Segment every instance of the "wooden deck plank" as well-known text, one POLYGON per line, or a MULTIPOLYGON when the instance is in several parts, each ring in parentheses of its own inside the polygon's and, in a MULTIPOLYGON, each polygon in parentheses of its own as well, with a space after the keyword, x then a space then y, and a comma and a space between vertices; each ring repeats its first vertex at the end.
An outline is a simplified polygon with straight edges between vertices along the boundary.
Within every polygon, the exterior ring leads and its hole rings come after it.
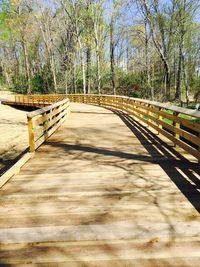
MULTIPOLYGON (((169 225, 165 222, 166 223, 151 223, 145 222, 138 224, 132 223, 122 222, 99 224, 95 224, 71 226, 49 226, 25 228, 13 228, 1 229, 0 238, 0 243, 33 243, 42 242, 75 241, 100 240, 130 239, 134 239, 141 238, 151 239, 157 237, 169 237, 170 235, 190 237, 191 236, 195 237, 195 236, 200 234, 199 229, 199 222, 195 221, 191 222, 182 222, 174 224, 169 225)), ((198 253, 199 256, 199 250, 198 253)))
POLYGON ((200 246, 200 174, 200 169, 198 163, 185 153, 181 154, 172 147, 170 143, 166 144, 158 136, 151 133, 145 128, 132 121, 130 125, 125 125, 122 119, 108 110, 87 105, 75 104, 72 108, 71 116, 61 128, 38 149, 34 158, 25 164, 20 173, 12 178, 0 191, 0 265, 21 266, 148 266, 198 266, 200 258, 199 252, 200 246))
MULTIPOLYGON (((188 240, 186 239, 169 240, 163 239, 154 239, 150 240, 140 239, 138 240, 126 240, 126 243, 122 240, 117 240, 113 241, 107 240, 103 242, 99 241, 90 242, 86 241, 77 243, 78 242, 64 242, 54 243, 53 246, 45 243, 33 244, 27 246, 23 244, 21 247, 14 244, 4 247, 4 252, 0 254, 3 262, 11 264, 24 264, 20 257, 26 258, 31 267, 34 264, 41 266, 46 263, 46 266, 63 266, 114 266, 131 266, 139 266, 144 263, 142 266, 198 266, 197 262, 199 258, 198 254, 193 252, 192 248, 188 249, 187 250, 188 240), (186 249, 187 253, 183 256, 182 251, 186 249), (10 258, 8 262, 6 258, 10 258), (135 256, 133 260, 133 255, 135 256)), ((192 247, 198 249, 198 241, 194 240, 190 240, 192 247)))

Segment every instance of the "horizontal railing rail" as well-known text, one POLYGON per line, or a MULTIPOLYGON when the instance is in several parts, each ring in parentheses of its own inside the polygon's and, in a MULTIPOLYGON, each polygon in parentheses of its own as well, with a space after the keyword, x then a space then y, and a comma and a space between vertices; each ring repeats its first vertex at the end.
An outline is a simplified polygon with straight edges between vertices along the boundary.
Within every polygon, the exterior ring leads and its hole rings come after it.
POLYGON ((40 106, 38 107, 44 106, 51 105, 49 104, 55 103, 64 99, 66 99, 66 95, 15 95, 14 98, 15 103, 24 104, 24 105, 33 106, 40 106))
POLYGON ((123 111, 132 116, 136 119, 143 122, 157 131, 158 133, 163 135, 173 142, 174 144, 179 146, 199 160, 200 160, 200 112, 196 110, 192 110, 178 107, 167 104, 151 101, 140 99, 121 96, 99 95, 77 95, 68 95, 71 102, 88 103, 102 106, 115 108, 119 110, 123 111))
POLYGON ((138 120, 146 124, 156 130, 158 133, 163 135, 173 142, 174 144, 179 146, 199 160, 200 160, 200 111, 177 107, 169 104, 128 97, 122 96, 101 95, 89 94, 91 95, 71 94, 66 95, 64 94, 60 94, 56 95, 34 95, 28 96, 16 95, 15 101, 18 102, 20 101, 36 103, 53 103, 68 98, 72 102, 74 102, 90 104, 117 109, 122 111, 134 117, 134 119, 138 120))
POLYGON ((30 111, 27 115, 28 124, 29 140, 30 152, 34 152, 49 136, 51 136, 66 119, 70 112, 69 99, 64 99, 66 100, 63 100, 38 110, 31 112, 30 111))

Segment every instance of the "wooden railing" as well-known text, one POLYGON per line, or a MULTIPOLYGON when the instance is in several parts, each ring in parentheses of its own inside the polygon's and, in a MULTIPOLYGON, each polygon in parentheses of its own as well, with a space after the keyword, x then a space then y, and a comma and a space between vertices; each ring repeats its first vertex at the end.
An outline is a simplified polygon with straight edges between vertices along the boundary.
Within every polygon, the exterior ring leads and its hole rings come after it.
POLYGON ((130 115, 135 119, 141 121, 157 131, 158 133, 163 135, 173 142, 174 144, 179 146, 199 160, 200 160, 200 112, 196 110, 192 110, 178 107, 167 104, 140 99, 120 96, 100 95, 89 95, 73 94, 65 95, 59 94, 61 95, 48 95, 16 96, 15 101, 38 103, 53 103, 68 98, 72 102, 91 104, 120 110, 130 115))
POLYGON ((87 103, 101 106, 110 107, 116 109, 121 110, 132 116, 137 120, 141 121, 156 130, 158 133, 163 135, 173 142, 174 144, 179 146, 199 160, 200 160, 200 112, 196 110, 192 110, 178 107, 167 104, 140 99, 126 97, 120 96, 96 95, 67 95, 71 102, 87 103))
POLYGON ((55 103, 64 99, 66 99, 66 95, 15 95, 14 98, 15 103, 22 104, 29 106, 33 106, 42 107, 49 105, 53 103, 55 103))
POLYGON ((38 110, 31 112, 27 113, 28 124, 29 136, 29 140, 30 152, 34 152, 50 135, 52 135, 65 120, 69 114, 70 113, 69 100, 70 99, 66 99, 38 110))

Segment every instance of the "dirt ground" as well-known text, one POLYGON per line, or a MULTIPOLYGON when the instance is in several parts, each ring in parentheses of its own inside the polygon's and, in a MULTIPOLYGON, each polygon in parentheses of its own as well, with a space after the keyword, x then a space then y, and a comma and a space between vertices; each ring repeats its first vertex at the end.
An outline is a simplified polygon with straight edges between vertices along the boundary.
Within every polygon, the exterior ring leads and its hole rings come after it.
POLYGON ((15 108, 1 104, 0 107, 0 175, 2 175, 8 168, 14 164, 14 163, 27 148, 28 146, 28 133, 26 119, 26 115, 27 111, 19 110, 15 108))

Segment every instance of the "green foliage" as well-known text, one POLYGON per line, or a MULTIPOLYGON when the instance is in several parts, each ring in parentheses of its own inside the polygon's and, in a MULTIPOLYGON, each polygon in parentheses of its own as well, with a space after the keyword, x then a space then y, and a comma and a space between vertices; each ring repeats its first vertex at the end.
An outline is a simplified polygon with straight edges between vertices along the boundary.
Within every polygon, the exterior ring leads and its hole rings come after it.
MULTIPOLYGON (((31 85, 32 93, 47 93, 53 91, 53 81, 52 77, 44 74, 35 74, 31 79, 31 85)), ((13 86, 9 89, 17 93, 21 93, 26 94, 27 92, 28 87, 28 83, 27 79, 25 75, 18 75, 13 83, 13 86)))
POLYGON ((3 7, 3 9, 0 13, 0 39, 3 40, 7 40, 9 37, 9 27, 8 29, 7 24, 6 22, 8 18, 8 14, 4 9, 3 7))
POLYGON ((143 95, 143 86, 142 75, 141 75, 137 73, 125 73, 121 71, 118 71, 117 75, 118 79, 118 87, 117 92, 122 95, 125 95, 136 98, 141 98, 143 95))
POLYGON ((130 93, 130 97, 139 98, 143 97, 142 96, 141 92, 137 91, 132 92, 130 93))
POLYGON ((0 86, 4 85, 4 80, 2 76, 0 76, 0 86))
POLYGON ((40 74, 35 74, 31 80, 31 84, 32 92, 35 93, 35 92, 40 93, 38 92, 44 93, 45 83, 45 82, 43 78, 40 74))
POLYGON ((42 70, 42 72, 40 73, 36 73, 31 79, 31 88, 33 93, 44 93, 44 94, 49 92, 53 92, 54 88, 53 87, 53 78, 49 70, 48 71, 48 66, 45 66, 42 70))
POLYGON ((200 77, 196 77, 190 80, 190 85, 193 89, 195 91, 200 91, 200 77))
POLYGON ((110 82, 111 84, 110 77, 110 72, 111 71, 108 70, 104 71, 104 72, 102 76, 101 81, 103 87, 110 87, 110 82))
POLYGON ((77 79, 77 85, 76 83, 77 87, 77 93, 82 93, 83 84, 83 80, 80 78, 77 79))
POLYGON ((118 81, 119 87, 122 87, 131 88, 135 90, 140 90, 141 88, 141 86, 142 80, 140 75, 133 73, 127 73, 119 72, 118 74, 119 76, 118 81))
POLYGON ((19 93, 26 94, 28 85, 27 83, 27 79, 26 79, 25 75, 21 75, 23 74, 19 75, 18 75, 15 80, 13 84, 12 88, 10 88, 11 90, 17 93, 19 93))
MULTIPOLYGON (((200 98, 200 78, 196 77, 196 69, 199 63, 200 22, 194 20, 195 3, 199 0, 189 1, 186 10, 182 5, 183 1, 176 1, 176 6, 172 6, 175 1, 151 1, 149 21, 140 16, 138 23, 132 24, 126 20, 127 16, 126 8, 122 1, 113 1, 113 8, 108 1, 78 1, 68 0, 62 1, 54 8, 45 1, 41 1, 41 9, 37 5, 36 1, 0 0, 0 61, 2 68, 0 75, 0 83, 12 84, 12 89, 20 93, 32 92, 37 93, 45 93, 59 91, 64 93, 67 87, 69 92, 74 92, 74 80, 76 81, 77 93, 83 93, 83 78, 88 72, 92 93, 97 93, 97 84, 100 78, 101 92, 105 94, 113 94, 111 70, 111 58, 114 59, 115 72, 113 76, 117 94, 143 98, 150 98, 152 93, 150 89, 154 90, 155 99, 165 100, 166 89, 166 72, 161 55, 156 47, 159 46, 161 50, 167 52, 164 56, 169 66, 170 74, 171 96, 175 95, 178 75, 181 71, 182 98, 185 99, 185 84, 184 69, 188 78, 189 88, 189 95, 195 95, 200 98), (182 44, 183 63, 182 70, 178 71, 179 48, 182 44), (111 39, 111 16, 112 14, 114 58, 110 49, 111 39), (151 33, 152 29, 156 35, 153 41, 151 33), (83 73, 83 63, 85 67, 85 73, 83 73), (151 19, 152 25, 148 24, 151 19), (156 11, 153 7, 158 7, 156 11)), ((133 9, 138 7, 132 5, 133 9)))

